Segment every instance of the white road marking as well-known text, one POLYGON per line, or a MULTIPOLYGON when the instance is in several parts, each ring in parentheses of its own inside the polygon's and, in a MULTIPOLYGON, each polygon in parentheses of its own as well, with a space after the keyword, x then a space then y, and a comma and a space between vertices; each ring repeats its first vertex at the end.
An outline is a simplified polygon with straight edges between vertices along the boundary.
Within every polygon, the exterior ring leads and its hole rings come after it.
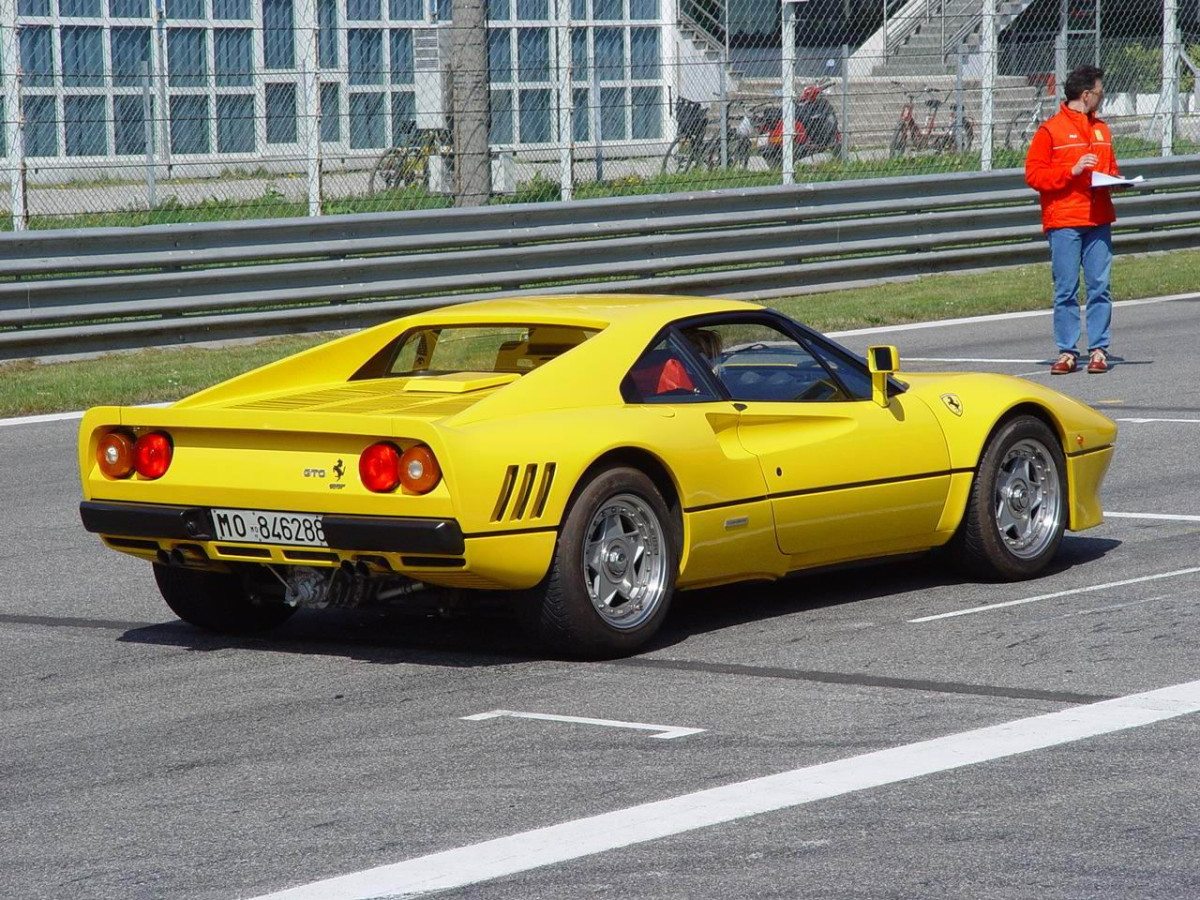
POLYGON ((665 740, 701 733, 706 729, 692 728, 581 717, 502 710, 495 710, 488 712, 462 717, 465 721, 478 721, 501 717, 509 717, 619 728, 634 729, 661 732, 650 737, 665 740))
POLYGON ((0 419, 0 427, 32 424, 46 422, 80 419, 84 415, 83 411, 45 414, 0 419))
POLYGON ((1200 515, 1183 515, 1167 514, 1115 512, 1105 511, 1103 516, 1114 518, 1137 519, 1194 522, 1200 522, 1200 515))
POLYGON ((1200 424, 1200 419, 1178 418, 1118 418, 1114 421, 1136 424, 1159 423, 1173 423, 1200 424))
POLYGON ((1067 590, 1015 600, 981 606, 908 620, 909 623, 921 623, 967 615, 980 612, 1016 606, 1045 600, 1097 591, 1134 584, 1199 573, 1200 567, 1194 567, 1114 582, 1067 590))
MULTIPOLYGON (((946 319, 889 326, 878 326, 833 332, 827 332, 828 336, 837 338, 851 336, 878 334, 931 328, 978 324, 990 322, 1052 315, 1052 308, 1041 310, 1025 311, 946 319)), ((1119 301, 1112 305, 1121 308, 1193 299, 1200 297, 1198 293, 1189 293, 1136 300, 1119 301)))
POLYGON ((520 833, 328 879, 262 896, 256 900, 367 900, 458 888, 550 865, 871 788, 883 786, 1164 721, 1200 711, 1200 680, 1035 716, 749 780, 520 833))
POLYGON ((1013 364, 1037 364, 1045 362, 1048 366, 1051 361, 1038 359, 1011 359, 989 358, 943 358, 902 356, 902 362, 937 362, 960 363, 978 363, 983 364, 990 363, 1013 364))

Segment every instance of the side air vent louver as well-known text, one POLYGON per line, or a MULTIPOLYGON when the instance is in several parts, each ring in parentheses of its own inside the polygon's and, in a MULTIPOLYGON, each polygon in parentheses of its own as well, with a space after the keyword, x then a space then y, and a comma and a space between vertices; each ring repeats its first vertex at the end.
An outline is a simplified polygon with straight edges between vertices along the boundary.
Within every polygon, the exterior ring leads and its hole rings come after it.
POLYGON ((510 465, 506 469, 491 519, 495 523, 504 520, 517 521, 526 518, 527 512, 530 519, 540 518, 544 513, 553 483, 556 468, 556 464, 550 463, 541 466, 535 463, 529 463, 522 466, 510 465))

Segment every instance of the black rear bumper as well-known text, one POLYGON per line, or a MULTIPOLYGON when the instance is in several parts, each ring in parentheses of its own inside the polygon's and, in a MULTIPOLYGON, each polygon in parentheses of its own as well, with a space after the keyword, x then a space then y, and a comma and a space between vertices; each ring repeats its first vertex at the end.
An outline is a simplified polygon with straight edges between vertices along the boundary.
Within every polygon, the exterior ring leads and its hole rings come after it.
MULTIPOLYGON (((406 517, 323 515, 322 522, 327 544, 334 549, 369 551, 444 554, 463 554, 465 546, 461 528, 454 519, 406 517)), ((86 531, 112 536, 202 541, 215 540, 215 534, 210 510, 203 507, 115 502, 84 501, 80 505, 81 518, 86 531)))

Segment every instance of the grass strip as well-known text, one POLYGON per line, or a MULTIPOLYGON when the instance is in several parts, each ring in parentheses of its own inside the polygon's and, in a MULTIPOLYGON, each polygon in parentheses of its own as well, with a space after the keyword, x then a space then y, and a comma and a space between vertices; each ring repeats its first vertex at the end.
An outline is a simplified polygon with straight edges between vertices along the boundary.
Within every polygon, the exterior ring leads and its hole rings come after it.
MULTIPOLYGON (((208 348, 192 347, 148 349, 65 362, 20 361, 0 364, 0 417, 74 410, 105 404, 124 405, 174 400, 213 384, 327 340, 329 334, 310 334, 208 348)), ((1051 281, 1048 263, 977 273, 932 275, 877 286, 819 293, 770 301, 768 305, 824 331, 1048 308, 1051 302, 1051 281)), ((1200 251, 1189 250, 1118 258, 1113 265, 1112 292, 1116 301, 1192 291, 1200 284, 1200 251)), ((1051 338, 1047 322, 1046 343, 1050 348, 1051 338)))

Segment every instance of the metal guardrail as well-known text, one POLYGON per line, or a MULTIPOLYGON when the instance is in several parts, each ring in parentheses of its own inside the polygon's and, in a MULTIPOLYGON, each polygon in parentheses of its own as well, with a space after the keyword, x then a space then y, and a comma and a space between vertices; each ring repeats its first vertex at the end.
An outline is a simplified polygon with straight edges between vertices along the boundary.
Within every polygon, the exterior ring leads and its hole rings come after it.
MULTIPOLYGON (((364 326, 416 309, 514 293, 609 292, 686 293, 762 299, 907 276, 1045 262, 1037 202, 1017 169, 984 174, 968 173, 538 204, 299 219, 16 233, 0 235, 0 359, 364 326)), ((1122 253, 1200 247, 1200 156, 1130 160, 1123 167, 1147 176, 1148 188, 1119 197, 1116 251, 1122 253)))

